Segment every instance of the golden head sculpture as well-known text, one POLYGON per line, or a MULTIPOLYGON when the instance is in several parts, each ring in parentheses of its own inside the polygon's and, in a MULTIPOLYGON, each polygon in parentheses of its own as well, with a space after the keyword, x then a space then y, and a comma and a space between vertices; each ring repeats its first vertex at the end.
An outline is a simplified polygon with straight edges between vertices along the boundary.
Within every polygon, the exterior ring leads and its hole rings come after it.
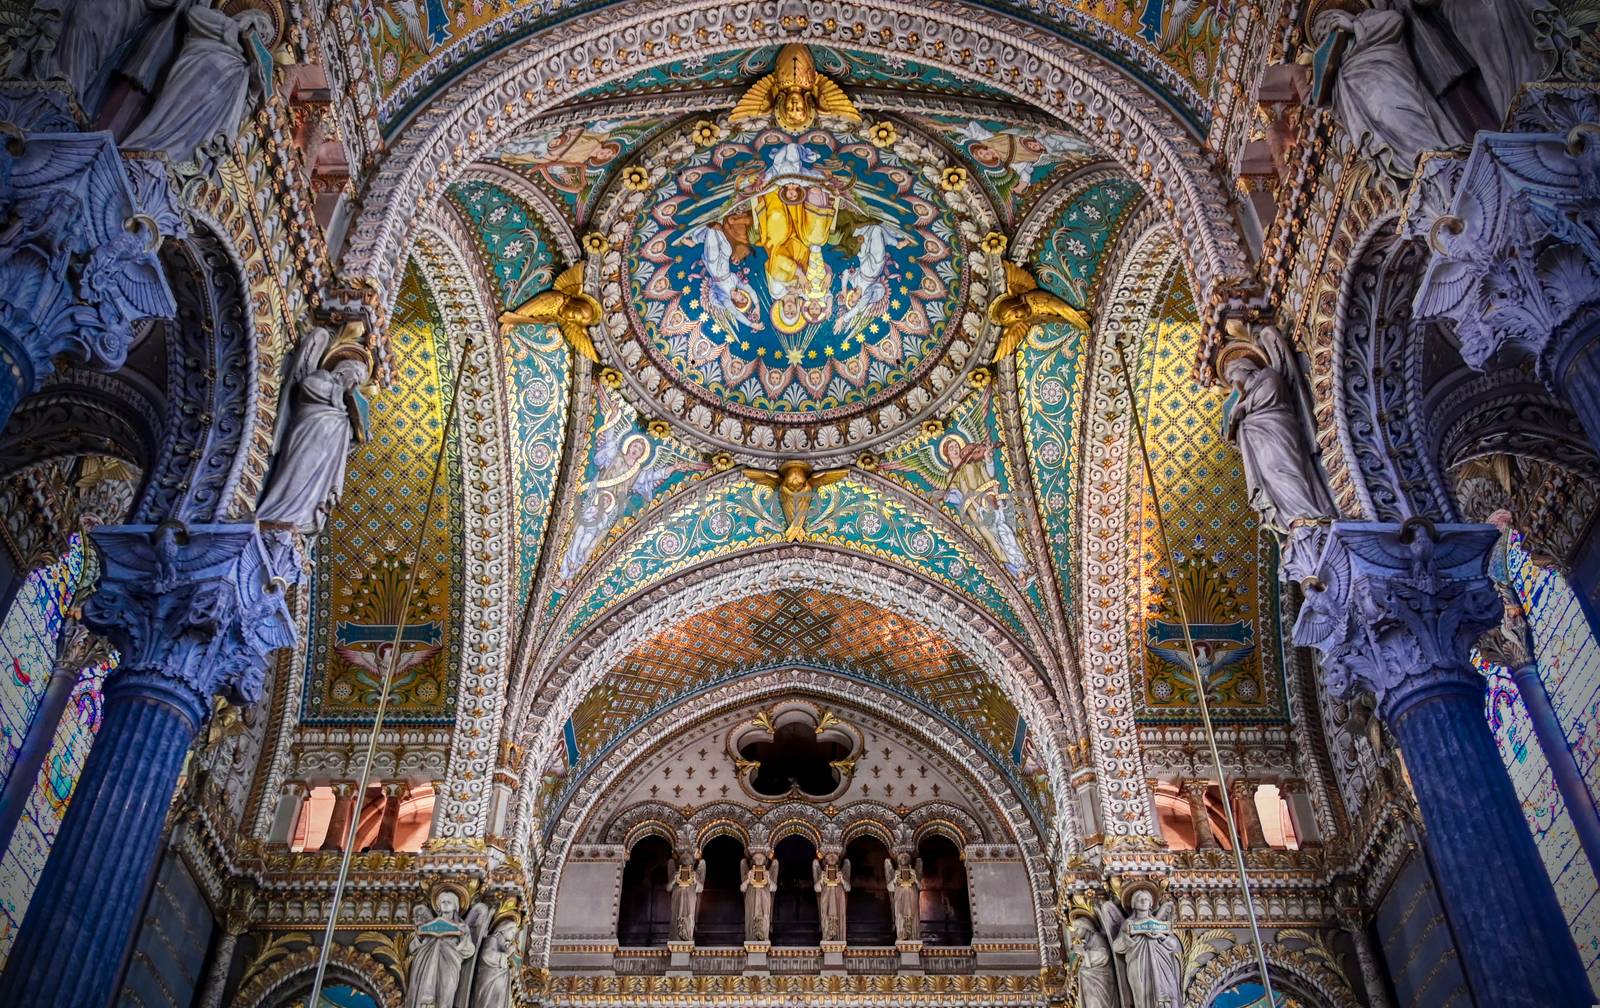
POLYGON ((818 114, 835 115, 854 122, 861 122, 860 114, 839 86, 818 72, 808 47, 798 43, 789 43, 778 52, 773 72, 755 83, 729 114, 729 122, 771 115, 779 127, 797 133, 814 126, 818 114))

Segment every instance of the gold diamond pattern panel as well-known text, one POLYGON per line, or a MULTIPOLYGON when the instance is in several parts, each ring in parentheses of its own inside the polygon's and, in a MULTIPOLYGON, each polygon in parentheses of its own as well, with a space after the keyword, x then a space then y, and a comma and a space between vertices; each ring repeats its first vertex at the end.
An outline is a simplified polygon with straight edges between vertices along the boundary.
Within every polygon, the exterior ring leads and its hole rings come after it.
MULTIPOLYGON (((370 720, 381 686, 381 674, 401 613, 408 565, 418 542, 432 472, 441 444, 450 380, 448 343, 441 316, 414 263, 407 266, 392 317, 390 340, 393 366, 390 385, 371 391, 369 437, 351 454, 344 492, 318 543, 314 621, 303 716, 310 722, 370 720)), ((418 582, 407 617, 387 719, 424 723, 451 720, 459 644, 454 625, 458 616, 462 529, 457 501, 460 477, 452 441, 418 556, 418 582)))
POLYGON ((592 691, 572 716, 580 753, 587 758, 664 701, 708 681, 746 669, 788 659, 845 668, 901 687, 962 721, 1002 756, 1010 750, 1019 716, 1004 692, 958 649, 917 622, 867 603, 812 589, 787 589, 723 604, 660 633, 630 654, 592 691))
POLYGON ((1133 529, 1135 592, 1143 607, 1131 613, 1130 639, 1144 649, 1144 676, 1139 693, 1138 716, 1144 722, 1188 722, 1198 719, 1197 678, 1184 643, 1174 592, 1182 592, 1214 709, 1222 720, 1278 719, 1284 716, 1281 678, 1277 673, 1276 614, 1271 602, 1271 560, 1260 553, 1257 517, 1250 507, 1240 457, 1222 436, 1225 402, 1222 392, 1196 384, 1192 370, 1200 338, 1198 313, 1182 269, 1174 269, 1164 302, 1140 346, 1138 391, 1157 488, 1171 542, 1174 566, 1169 566, 1156 528, 1156 495, 1148 494, 1143 469, 1136 459, 1130 468, 1138 519, 1133 529))

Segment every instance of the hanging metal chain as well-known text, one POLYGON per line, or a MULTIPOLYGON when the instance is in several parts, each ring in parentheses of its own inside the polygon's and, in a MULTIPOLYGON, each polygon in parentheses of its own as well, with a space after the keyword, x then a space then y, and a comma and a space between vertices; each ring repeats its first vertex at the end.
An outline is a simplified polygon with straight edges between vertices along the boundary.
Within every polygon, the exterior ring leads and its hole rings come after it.
POLYGON ((1237 824, 1210 712, 1207 691, 1209 684, 1204 679, 1193 639, 1187 604, 1177 584, 1177 570, 1164 519, 1158 487, 1149 453, 1131 370, 1122 343, 1116 340, 1115 345, 1148 486, 1154 507, 1158 537, 1171 574, 1173 597, 1196 686, 1202 723, 1222 797, 1222 804, 1240 886, 1245 903, 1266 1005, 1275 1008, 1276 1002, 1268 971, 1266 958, 1237 824))
POLYGON ((428 532, 446 455, 447 442, 455 426, 461 387, 473 341, 469 334, 464 341, 460 358, 452 384, 451 396, 430 481, 422 519, 409 565, 398 621, 385 663, 377 709, 368 738, 363 766, 351 809, 329 916, 323 935, 312 986, 306 1002, 306 1008, 316 1008, 320 998, 367 790, 369 786, 379 737, 389 701, 420 568, 419 558, 428 532))

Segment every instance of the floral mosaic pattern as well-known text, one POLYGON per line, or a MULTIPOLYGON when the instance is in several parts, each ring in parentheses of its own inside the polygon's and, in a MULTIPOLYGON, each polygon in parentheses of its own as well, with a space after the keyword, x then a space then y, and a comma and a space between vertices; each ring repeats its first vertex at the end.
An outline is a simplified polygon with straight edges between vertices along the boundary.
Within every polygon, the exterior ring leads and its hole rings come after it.
POLYGON ((449 194, 471 221, 484 261, 489 264, 504 306, 509 308, 520 304, 549 287, 555 274, 550 254, 550 244, 542 227, 520 201, 500 187, 478 180, 470 180, 450 186, 449 194))
POLYGON ((1088 307, 1090 287, 1124 215, 1135 204, 1139 188, 1131 180, 1114 178, 1096 183, 1065 203, 1058 213, 1035 256, 1037 275, 1040 285, 1079 307, 1088 307))

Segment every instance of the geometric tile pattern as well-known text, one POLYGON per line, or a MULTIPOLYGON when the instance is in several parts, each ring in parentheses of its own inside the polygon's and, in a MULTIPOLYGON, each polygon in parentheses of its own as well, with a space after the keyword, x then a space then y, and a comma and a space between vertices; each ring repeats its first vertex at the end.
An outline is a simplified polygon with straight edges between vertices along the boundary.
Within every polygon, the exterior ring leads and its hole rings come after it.
POLYGON ((689 618, 661 632, 623 658, 578 707, 573 716, 580 752, 585 758, 610 741, 618 732, 668 698, 716 678, 785 659, 808 660, 847 669, 900 685, 967 724, 997 752, 1009 752, 1018 716, 1004 692, 952 644, 910 619, 868 603, 812 588, 793 588, 735 600, 689 618))

